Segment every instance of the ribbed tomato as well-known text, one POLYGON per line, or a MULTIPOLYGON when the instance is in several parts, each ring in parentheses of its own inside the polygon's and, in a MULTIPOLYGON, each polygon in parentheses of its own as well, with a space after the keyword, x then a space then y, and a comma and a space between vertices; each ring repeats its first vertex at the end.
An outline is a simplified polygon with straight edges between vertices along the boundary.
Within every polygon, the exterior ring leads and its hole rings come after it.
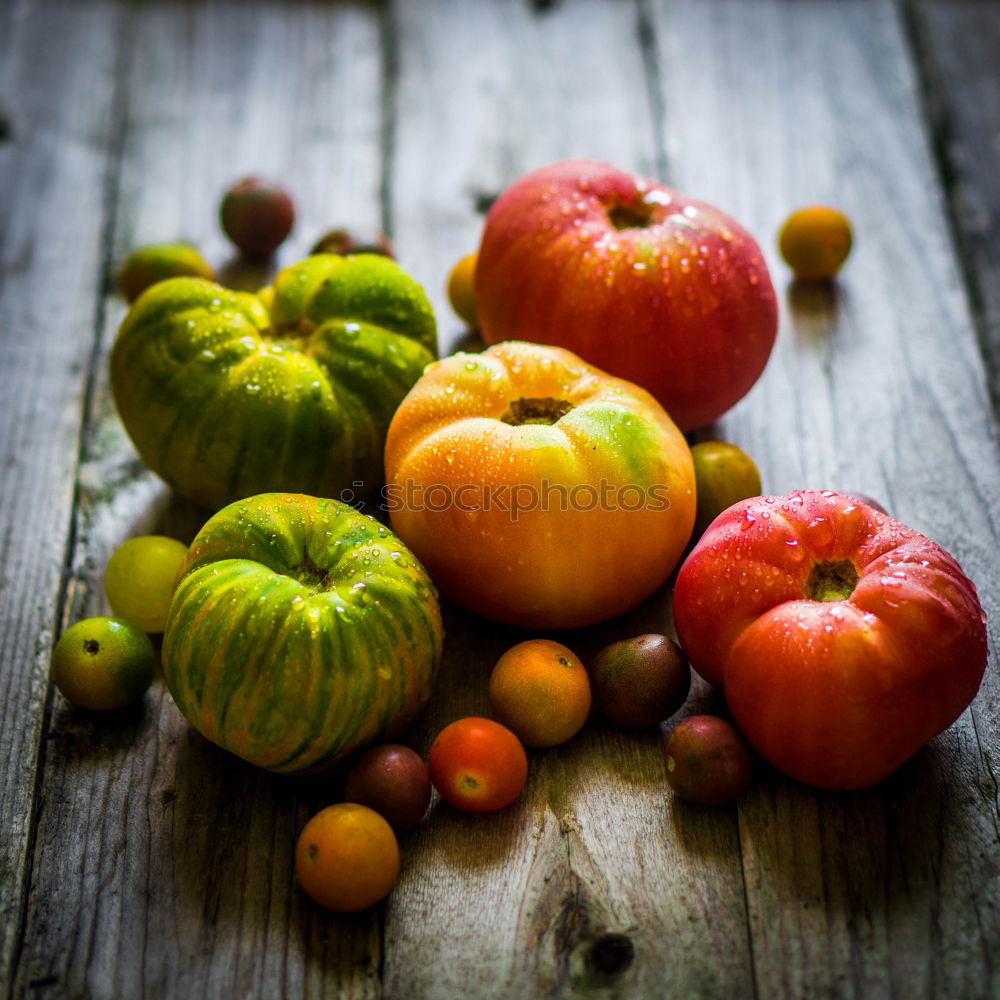
POLYGON ((316 255, 287 268, 259 295, 237 292, 198 278, 175 278, 152 286, 136 301, 120 328, 111 357, 112 389, 120 417, 144 462, 181 494, 213 511, 233 500, 260 492, 285 490, 328 496, 373 489, 381 483, 384 436, 395 408, 435 354, 436 329, 432 310, 422 290, 389 258, 373 255, 316 255))
POLYGON ((630 609, 664 581, 677 562, 691 534, 695 511, 694 476, 690 451, 681 433, 658 403, 643 389, 591 367, 567 350, 511 341, 499 344, 480 354, 456 354, 431 366, 402 403, 391 424, 386 445, 386 480, 393 528, 425 564, 441 591, 471 610, 497 620, 535 628, 570 628, 612 618, 630 609))
POLYGON ((711 682, 722 685, 733 718, 759 753, 793 778, 828 789, 858 788, 882 780, 957 718, 974 697, 984 673, 987 653, 985 619, 974 586, 951 555, 925 536, 852 497, 827 492, 803 491, 784 496, 755 498, 735 504, 717 517, 679 570, 674 593, 674 618, 678 636, 695 669, 711 682))
POLYGON ((426 702, 441 655, 442 627, 436 594, 422 566, 386 527, 341 502, 298 495, 269 494, 238 501, 214 515, 196 536, 180 572, 164 635, 163 670, 172 696, 187 720, 211 741, 261 767, 288 773, 319 769, 338 760, 357 747, 398 732, 426 702))

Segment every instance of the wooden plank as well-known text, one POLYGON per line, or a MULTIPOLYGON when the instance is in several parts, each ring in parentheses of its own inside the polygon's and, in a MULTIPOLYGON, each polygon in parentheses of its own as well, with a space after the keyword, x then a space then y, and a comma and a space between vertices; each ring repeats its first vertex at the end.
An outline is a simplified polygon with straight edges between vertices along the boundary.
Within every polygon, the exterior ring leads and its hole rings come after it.
MULTIPOLYGON (((17 988, 49 994, 96 997, 376 996, 382 927, 378 911, 354 919, 336 917, 313 905, 294 883, 292 854, 297 833, 310 814, 335 799, 336 777, 311 782, 274 778, 218 751, 188 729, 158 679, 141 709, 100 720, 56 701, 48 743, 32 892, 17 988)), ((230 254, 215 222, 219 195, 230 182, 250 173, 274 177, 289 187, 299 207, 299 225, 280 258, 287 262, 304 252, 322 230, 337 223, 372 227, 380 221, 382 63, 378 10, 372 5, 150 3, 133 5, 123 49, 122 163, 113 192, 113 257, 118 261, 137 244, 185 238, 197 242, 217 265, 230 254)), ((105 300, 97 385, 82 467, 68 619, 106 611, 100 576, 108 554, 127 536, 154 530, 188 539, 205 515, 175 500, 138 462, 113 411, 106 378, 107 351, 125 307, 112 294, 105 300)), ((76 262, 71 246, 49 237, 64 261, 76 262)))
POLYGON ((997 78, 996 54, 1000 49, 1000 14, 994 4, 973 0, 910 0, 903 8, 918 59, 923 95, 934 131, 935 147, 946 189, 975 318, 978 326, 995 410, 1000 403, 1000 181, 996 168, 1000 137, 1000 83, 997 78))
POLYGON ((94 2, 85 11, 71 3, 5 4, 0 15, 0 77, 4 122, 0 144, 0 188, 4 191, 0 227, 0 448, 4 471, 0 486, 0 507, 4 514, 0 584, 0 900, 0 987, 6 995, 16 963, 31 867, 37 784, 46 723, 49 658, 58 623, 60 590, 69 539, 81 420, 86 405, 88 364, 94 347, 99 281, 103 256, 104 188, 108 168, 118 11, 116 2, 94 2))
MULTIPOLYGON (((632 737, 595 724, 564 747, 531 753, 529 783, 519 802, 494 817, 468 817, 440 804, 407 845, 408 863, 386 909, 385 989, 388 995, 409 997, 602 995, 717 997, 749 994, 751 987, 737 833, 733 811, 701 812, 672 804, 663 779, 662 751, 656 734, 632 737)), ((444 302, 443 285, 451 262, 477 245, 481 221, 475 205, 527 170, 569 156, 587 156, 654 173, 659 151, 637 6, 589 0, 542 6, 513 2, 474 5, 452 0, 396 4, 393 9, 396 67, 391 196, 395 240, 431 292, 441 317, 443 347, 460 331, 444 302)), ((450 608, 443 675, 416 739, 424 751, 442 725, 465 714, 487 714, 486 677, 497 657, 524 634, 501 629, 450 608)), ((567 637, 584 656, 612 638, 670 628, 668 589, 609 629, 567 637)))
POLYGON ((639 38, 640 18, 635 4, 587 0, 558 4, 534 4, 516 0, 471 4, 456 0, 418 4, 400 1, 390 5, 390 21, 399 63, 395 75, 389 201, 398 249, 430 295, 440 322, 442 350, 452 348, 465 332, 448 305, 444 287, 451 264, 478 246, 482 209, 501 189, 528 170, 571 155, 610 160, 646 172, 655 172, 659 149, 656 142, 657 124, 649 99, 639 38))
MULTIPOLYGON (((859 490, 882 499, 895 515, 945 544, 975 581, 991 621, 1000 613, 996 552, 1000 489, 995 423, 986 397, 984 372, 948 231, 945 204, 920 109, 917 82, 897 9, 891 3, 693 2, 656 3, 654 20, 662 79, 670 179, 683 191, 719 203, 759 235, 784 305, 776 353, 757 388, 710 432, 735 441, 759 459, 767 493, 805 487, 859 490), (856 223, 856 249, 835 287, 824 291, 791 284, 775 250, 775 232, 790 209, 819 200, 839 205, 856 223)), ((876 789, 852 795, 821 795, 774 776, 758 783, 740 806, 740 830, 759 996, 988 996, 1000 989, 995 958, 1000 947, 997 784, 1000 742, 997 726, 998 685, 994 639, 988 676, 972 709, 901 771, 876 789)))

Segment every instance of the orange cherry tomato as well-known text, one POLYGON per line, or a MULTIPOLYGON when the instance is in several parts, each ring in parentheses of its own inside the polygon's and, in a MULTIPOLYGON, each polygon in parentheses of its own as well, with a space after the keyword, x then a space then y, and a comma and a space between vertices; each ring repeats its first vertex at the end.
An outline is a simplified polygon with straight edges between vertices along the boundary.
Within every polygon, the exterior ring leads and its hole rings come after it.
POLYGON ((327 807, 312 817, 301 832, 296 845, 295 858, 296 871, 303 889, 319 904, 337 912, 353 912, 368 908, 388 894, 398 877, 400 860, 397 840, 388 822, 378 813, 364 805, 344 802, 327 807))
POLYGON ((471 253, 459 259, 454 265, 449 273, 447 284, 447 294, 451 305, 456 314, 470 327, 474 329, 477 325, 477 318, 474 291, 474 276, 477 254, 471 253))
POLYGON ((565 646, 549 639, 531 639, 517 644, 501 656, 490 675, 488 690, 493 714, 528 746, 543 747, 558 745, 572 738, 587 721, 592 703, 591 687, 588 673, 579 658, 565 646))
POLYGON ((848 257, 852 246, 853 236, 850 222, 844 214, 833 208, 821 205, 814 205, 795 210, 785 221, 779 233, 778 242, 781 254, 797 279, 806 280, 827 280, 835 275, 848 257))
POLYGON ((670 574, 690 538, 695 516, 695 478, 690 450, 682 434, 654 398, 639 387, 595 369, 564 349, 506 340, 480 354, 457 353, 429 366, 396 412, 389 429, 385 454, 388 504, 393 528, 428 570, 439 589, 460 604, 487 617, 536 629, 574 628, 621 615, 654 591, 670 574))
POLYGON ((504 808, 518 798, 527 778, 527 759, 523 746, 513 732, 493 720, 477 717, 467 717, 449 724, 438 734, 428 753, 428 765, 432 783, 444 800, 457 808, 473 812, 490 812, 504 808))

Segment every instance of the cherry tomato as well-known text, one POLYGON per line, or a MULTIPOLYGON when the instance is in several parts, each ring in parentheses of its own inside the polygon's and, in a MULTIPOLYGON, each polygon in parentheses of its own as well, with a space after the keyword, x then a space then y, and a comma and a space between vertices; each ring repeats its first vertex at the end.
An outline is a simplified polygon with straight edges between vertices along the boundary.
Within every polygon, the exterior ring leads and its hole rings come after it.
POLYGON ((798 280, 828 280, 836 274, 850 253, 853 237, 849 219, 836 209, 821 205, 815 205, 798 209, 789 216, 782 227, 778 238, 779 250, 798 280))
POLYGON ((500 658, 490 675, 488 691, 493 714, 516 734, 525 745, 537 747, 553 746, 567 741, 579 731, 587 720, 591 707, 592 698, 589 677, 579 658, 566 646, 548 639, 531 639, 515 645, 500 658))
POLYGON ((388 822, 378 813, 364 805, 344 802, 327 807, 312 817, 300 833, 295 850, 296 871, 303 889, 319 904, 337 912, 355 912, 370 907, 388 894, 398 877, 400 861, 397 840, 388 822))
POLYGON ((477 318, 474 293, 474 276, 477 254, 471 253, 459 259, 452 268, 447 279, 447 292, 450 304, 457 315, 472 329, 477 328, 477 318))
POLYGON ((62 635, 53 650, 52 675, 56 686, 66 699, 80 707, 93 710, 115 710, 137 701, 149 687, 154 677, 156 656, 148 636, 136 624, 117 618, 99 616, 82 620, 69 627, 62 635))
POLYGON ((163 536, 150 535, 132 538, 123 543, 113 552, 106 566, 104 579, 105 593, 116 616, 130 621, 148 633, 163 633, 173 593, 175 577, 187 553, 187 546, 177 540, 163 536))
POLYGON ((711 440, 695 444, 691 449, 695 473, 697 506, 696 511, 695 535, 699 536, 720 513, 736 502, 759 495, 762 487, 759 470, 749 455, 730 443, 711 440))
POLYGON ((523 746, 513 732, 495 721, 478 717, 467 717, 449 724, 437 736, 429 751, 428 764, 432 783, 443 799, 457 808, 473 812, 489 812, 504 808, 516 799, 524 786, 527 775, 527 759, 523 746))

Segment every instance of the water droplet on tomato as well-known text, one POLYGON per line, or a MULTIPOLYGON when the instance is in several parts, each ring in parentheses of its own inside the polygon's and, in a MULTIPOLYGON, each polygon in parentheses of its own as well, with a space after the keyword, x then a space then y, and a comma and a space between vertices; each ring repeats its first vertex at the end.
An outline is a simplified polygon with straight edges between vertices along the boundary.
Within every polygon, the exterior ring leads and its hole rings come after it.
POLYGON ((821 517, 817 517, 808 522, 807 529, 809 532, 811 541, 815 544, 821 546, 829 544, 833 539, 833 530, 831 525, 827 519, 821 517))

